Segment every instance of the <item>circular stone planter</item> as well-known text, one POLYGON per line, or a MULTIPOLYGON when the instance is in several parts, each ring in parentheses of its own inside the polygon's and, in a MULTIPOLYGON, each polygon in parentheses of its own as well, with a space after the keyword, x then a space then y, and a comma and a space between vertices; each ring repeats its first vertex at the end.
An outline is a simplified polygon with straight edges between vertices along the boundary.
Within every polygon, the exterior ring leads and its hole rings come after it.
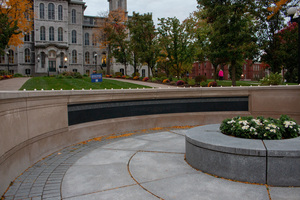
POLYGON ((209 125, 194 128, 189 130, 186 136, 186 161, 193 167, 207 173, 222 177, 239 181, 254 183, 265 184, 276 186, 300 186, 300 137, 294 139, 278 140, 263 140, 245 139, 228 136, 221 133, 219 124, 209 125))

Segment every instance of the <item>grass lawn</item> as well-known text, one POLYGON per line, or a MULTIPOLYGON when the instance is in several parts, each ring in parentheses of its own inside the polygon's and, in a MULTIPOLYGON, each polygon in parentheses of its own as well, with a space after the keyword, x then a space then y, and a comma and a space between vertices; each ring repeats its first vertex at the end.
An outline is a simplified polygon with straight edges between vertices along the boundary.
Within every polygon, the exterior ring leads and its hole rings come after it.
POLYGON ((62 89, 65 90, 79 90, 86 89, 84 90, 95 89, 105 89, 105 88, 109 89, 113 88, 114 89, 118 89, 125 88, 123 89, 136 88, 149 88, 149 87, 136 84, 127 83, 113 80, 105 79, 103 79, 103 82, 99 83, 92 83, 90 77, 85 77, 81 79, 69 78, 44 77, 33 77, 24 84, 20 89, 21 90, 35 90, 33 89, 42 90, 40 89, 49 90, 53 90, 51 89, 58 90, 62 89))

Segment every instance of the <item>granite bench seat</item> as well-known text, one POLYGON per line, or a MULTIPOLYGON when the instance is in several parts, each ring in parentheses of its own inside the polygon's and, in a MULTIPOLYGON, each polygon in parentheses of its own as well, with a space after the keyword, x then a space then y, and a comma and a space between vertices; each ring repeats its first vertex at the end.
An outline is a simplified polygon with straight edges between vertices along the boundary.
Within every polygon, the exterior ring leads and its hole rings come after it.
POLYGON ((218 124, 195 127, 189 131, 186 136, 186 160, 191 166, 204 172, 229 179, 246 182, 272 185, 275 186, 300 186, 300 138, 281 140, 263 140, 245 139, 228 136, 221 133, 218 124))

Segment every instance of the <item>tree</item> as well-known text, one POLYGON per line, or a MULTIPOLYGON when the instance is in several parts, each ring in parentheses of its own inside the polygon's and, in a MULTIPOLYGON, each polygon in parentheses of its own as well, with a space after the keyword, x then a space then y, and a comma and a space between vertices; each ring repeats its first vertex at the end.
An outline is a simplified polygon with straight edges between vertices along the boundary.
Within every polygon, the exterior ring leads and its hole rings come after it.
POLYGON ((242 0, 238 1, 232 0, 220 0, 216 1, 206 0, 198 0, 199 8, 201 11, 201 19, 206 20, 207 26, 209 26, 208 42, 207 44, 210 51, 209 55, 214 59, 216 63, 222 62, 226 61, 230 66, 232 85, 236 85, 236 78, 241 75, 237 73, 244 63, 245 59, 251 59, 256 55, 258 50, 256 42, 256 37, 255 35, 256 31, 255 16, 256 12, 255 10, 256 6, 254 1, 250 0, 242 0))
POLYGON ((33 8, 32 10, 33 3, 29 0, 21 0, 23 1, 15 0, 10 0, 8 1, 4 0, 0 0, 0 20, 1 26, 0 31, 1 37, 0 35, 1 45, 0 50, 3 54, 4 49, 10 45, 17 46, 23 44, 23 40, 24 34, 29 32, 32 30, 33 20, 33 8))
MULTIPOLYGON (((125 70, 125 75, 127 75, 127 66, 129 63, 131 58, 131 54, 129 50, 129 44, 128 33, 126 23, 127 19, 126 14, 126 12, 122 10, 114 10, 109 13, 107 17, 105 17, 100 23, 98 31, 97 29, 98 35, 100 39, 100 48, 107 48, 108 46, 108 51, 109 57, 111 59, 111 55, 115 58, 118 63, 124 64, 125 70)), ((110 69, 108 69, 108 74, 110 74, 110 69)), ((110 59, 109 59, 108 64, 109 66, 110 62, 110 59)))
POLYGON ((287 70, 284 77, 289 82, 297 82, 297 70, 298 72, 297 66, 298 62, 297 58, 298 54, 298 47, 297 49, 298 41, 298 25, 295 21, 294 23, 290 23, 284 28, 278 32, 275 36, 276 40, 278 40, 279 44, 280 44, 279 49, 282 66, 287 70))
POLYGON ((151 71, 153 75, 153 70, 156 62, 157 52, 154 38, 155 39, 156 35, 155 28, 151 13, 147 13, 142 15, 134 12, 132 17, 129 21, 128 25, 130 32, 130 40, 133 53, 134 57, 134 63, 135 71, 138 63, 146 63, 148 66, 148 74, 150 77, 150 71, 151 71))
POLYGON ((171 69, 179 78, 183 74, 188 72, 191 70, 194 56, 194 47, 189 34, 186 29, 186 24, 181 24, 175 16, 174 18, 166 18, 168 19, 163 18, 159 19, 160 21, 158 30, 159 34, 159 44, 162 51, 166 53, 169 62, 170 62, 171 69))

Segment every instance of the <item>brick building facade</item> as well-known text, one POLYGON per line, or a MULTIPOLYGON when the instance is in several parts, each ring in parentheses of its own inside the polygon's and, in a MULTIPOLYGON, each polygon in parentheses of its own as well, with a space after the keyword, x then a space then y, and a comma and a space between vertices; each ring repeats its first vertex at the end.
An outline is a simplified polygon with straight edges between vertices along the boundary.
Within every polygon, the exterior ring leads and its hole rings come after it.
MULTIPOLYGON (((251 60, 246 60, 243 66, 243 73, 241 77, 241 80, 258 80, 264 77, 266 73, 264 67, 262 63, 254 63, 253 64, 251 60)), ((192 71, 189 76, 193 78, 199 75, 203 75, 207 77, 209 79, 213 79, 214 77, 214 68, 210 61, 200 62, 195 62, 193 65, 192 71)), ((229 75, 228 64, 223 67, 224 76, 224 80, 226 80, 230 79, 230 73, 229 75)), ((219 67, 218 70, 216 71, 219 71, 219 67)))

